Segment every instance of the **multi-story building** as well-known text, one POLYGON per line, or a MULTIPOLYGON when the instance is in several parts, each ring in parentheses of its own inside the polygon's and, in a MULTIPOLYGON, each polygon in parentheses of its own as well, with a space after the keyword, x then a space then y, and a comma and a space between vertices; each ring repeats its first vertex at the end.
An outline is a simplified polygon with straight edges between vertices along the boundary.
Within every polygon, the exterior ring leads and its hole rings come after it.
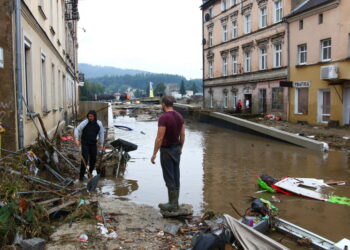
POLYGON ((238 100, 242 100, 246 111, 254 113, 273 113, 287 117, 288 107, 288 88, 280 87, 280 81, 287 80, 288 70, 288 57, 287 24, 283 22, 283 18, 287 15, 298 1, 276 0, 208 0, 203 2, 201 7, 203 14, 203 50, 204 106, 208 108, 235 109, 238 100))
POLYGON ((1 0, 0 5, 0 52, 3 51, 3 63, 0 63, 0 105, 1 121, 6 130, 2 135, 2 140, 4 144, 0 146, 9 149, 21 148, 32 143, 37 137, 38 133, 31 116, 39 126, 36 116, 40 115, 48 132, 53 132, 60 121, 70 122, 77 109, 77 26, 79 16, 77 6, 78 0, 67 1, 63 0, 1 0))
POLYGON ((338 121, 341 125, 350 124, 350 20, 348 14, 350 7, 350 1, 346 0, 307 0, 297 6, 291 14, 285 19, 289 23, 290 37, 290 78, 293 82, 293 87, 290 92, 290 109, 289 120, 294 122, 301 121, 305 121, 311 124, 326 124, 330 121, 338 121))

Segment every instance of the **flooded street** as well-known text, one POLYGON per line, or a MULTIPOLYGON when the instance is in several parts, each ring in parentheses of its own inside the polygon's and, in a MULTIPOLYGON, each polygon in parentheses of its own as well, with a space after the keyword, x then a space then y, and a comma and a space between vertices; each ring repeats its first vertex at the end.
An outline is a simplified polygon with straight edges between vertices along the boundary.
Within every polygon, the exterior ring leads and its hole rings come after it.
MULTIPOLYGON (((258 189, 256 176, 264 173, 277 178, 286 176, 299 177, 322 178, 329 180, 342 180, 350 182, 350 168, 349 157, 346 152, 335 152, 321 153, 265 138, 238 132, 201 123, 187 122, 186 140, 181 161, 181 187, 180 202, 192 204, 197 215, 206 209, 211 209, 217 212, 230 214, 237 217, 228 203, 232 202, 242 214, 250 205, 249 197, 253 196, 262 198, 271 199, 272 194, 255 194, 258 189)), ((138 150, 130 153, 132 158, 128 164, 124 177, 117 180, 109 179, 104 180, 102 191, 108 196, 154 206, 167 200, 166 188, 162 178, 162 174, 158 154, 156 165, 151 165, 150 159, 157 130, 157 121, 141 122, 127 116, 114 119, 114 124, 132 127, 133 131, 115 129, 115 136, 134 143, 138 145, 138 150)), ((350 207, 302 198, 277 194, 277 196, 282 202, 274 204, 280 209, 279 216, 331 240, 336 241, 350 236, 350 207)), ((350 186, 335 186, 335 195, 350 197, 350 186)))

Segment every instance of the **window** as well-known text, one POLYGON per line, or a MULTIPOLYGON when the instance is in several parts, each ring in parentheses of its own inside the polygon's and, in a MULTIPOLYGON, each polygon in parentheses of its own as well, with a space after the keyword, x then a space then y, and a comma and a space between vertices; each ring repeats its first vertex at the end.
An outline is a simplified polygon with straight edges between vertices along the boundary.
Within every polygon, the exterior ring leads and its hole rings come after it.
POLYGON ((309 89, 307 88, 295 88, 295 113, 298 114, 308 114, 308 97, 309 89))
POLYGON ((237 56, 238 55, 234 54, 232 56, 232 74, 235 75, 238 73, 238 69, 237 65, 238 67, 237 60, 237 56))
POLYGON ((298 45, 298 64, 303 65, 301 64, 306 64, 307 62, 307 45, 305 44, 301 44, 303 45, 298 45))
POLYGON ((208 64, 209 64, 208 77, 211 78, 213 77, 213 62, 211 59, 208 64))
POLYGON ((43 54, 41 54, 41 88, 42 94, 41 92, 42 110, 44 112, 48 112, 49 110, 48 111, 47 92, 47 87, 46 70, 46 56, 43 54))
POLYGON ((266 7, 262 7, 260 10, 260 22, 259 24, 260 28, 263 28, 267 26, 267 7, 265 6, 266 7))
POLYGON ((222 76, 227 76, 227 57, 223 57, 222 60, 222 76))
POLYGON ((55 70, 55 66, 56 65, 52 64, 51 71, 51 108, 55 110, 56 108, 57 110, 56 103, 56 87, 55 70))
POLYGON ((62 71, 58 70, 57 81, 58 79, 58 105, 60 109, 61 109, 63 105, 62 98, 62 81, 61 72, 62 71))
POLYGON ((274 2, 274 22, 276 23, 282 21, 282 0, 279 0, 274 2))
POLYGON ((213 92, 210 92, 210 108, 213 108, 213 92))
POLYGON ((223 104, 224 108, 227 108, 228 106, 228 95, 227 91, 225 92, 224 93, 224 103, 223 104))
POLYGON ((24 74, 25 88, 25 92, 27 107, 27 112, 30 113, 34 113, 34 92, 33 88, 32 69, 32 55, 31 44, 29 41, 25 40, 24 45, 24 74))
POLYGON ((252 15, 248 14, 244 16, 244 33, 247 34, 251 32, 251 16, 252 15))
POLYGON ((68 105, 67 102, 67 84, 66 77, 62 71, 62 90, 63 96, 62 94, 63 107, 66 107, 68 105))
POLYGON ((237 20, 233 20, 235 21, 232 21, 232 39, 233 39, 238 37, 238 31, 237 20))
POLYGON ((238 98, 237 93, 235 90, 233 93, 232 91, 232 106, 235 110, 236 109, 236 105, 238 100, 236 99, 238 98))
POLYGON ((323 22, 323 13, 319 14, 319 24, 322 24, 323 22))
POLYGON ((237 0, 231 0, 231 6, 233 6, 237 4, 237 0))
POLYGON ((248 50, 244 52, 244 70, 245 74, 246 72, 250 72, 251 70, 251 54, 249 50, 248 50))
POLYGON ((213 31, 209 31, 209 46, 213 46, 213 31))
POLYGON ((326 39, 321 41, 321 61, 327 61, 331 60, 331 39, 326 39))
POLYGON ((300 20, 299 23, 299 30, 302 30, 303 28, 303 20, 300 20))
POLYGON ((213 16, 213 8, 212 7, 208 9, 208 13, 210 16, 211 19, 213 16))
POLYGON ((222 41, 225 42, 228 40, 227 37, 227 25, 223 25, 222 27, 223 29, 222 41))
POLYGON ((348 34, 348 58, 350 58, 350 34, 348 34))
POLYGON ((283 110, 283 88, 281 87, 274 87, 276 88, 272 88, 272 109, 275 110, 283 110))
POLYGON ((221 0, 221 10, 224 11, 227 9, 227 0, 221 0))
POLYGON ((281 67, 282 52, 282 48, 281 43, 279 43, 274 45, 274 52, 273 67, 281 67))
POLYGON ((260 70, 264 70, 267 69, 267 58, 266 47, 262 47, 261 49, 260 47, 259 56, 259 68, 260 70))

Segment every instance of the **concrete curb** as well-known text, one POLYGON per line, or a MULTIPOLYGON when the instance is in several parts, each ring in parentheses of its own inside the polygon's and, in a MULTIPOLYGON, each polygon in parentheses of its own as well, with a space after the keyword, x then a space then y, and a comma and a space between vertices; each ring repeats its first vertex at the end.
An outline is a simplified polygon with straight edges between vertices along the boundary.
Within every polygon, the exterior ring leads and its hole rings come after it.
POLYGON ((326 143, 314 140, 304 137, 270 127, 260 124, 232 116, 217 112, 212 112, 210 116, 244 127, 255 131, 259 133, 267 135, 277 139, 291 143, 299 146, 318 151, 328 151, 328 144, 326 143))
MULTIPOLYGON (((287 132, 271 127, 253 122, 243 119, 229 115, 218 112, 212 112, 206 114, 216 119, 225 121, 234 125, 249 129, 256 132, 260 134, 266 135, 273 138, 306 148, 318 151, 324 152, 329 150, 329 147, 327 143, 318 141, 312 139, 287 132)), ((185 104, 175 104, 174 107, 179 109, 186 110, 190 112, 196 112, 201 113, 201 107, 193 106, 185 104)))

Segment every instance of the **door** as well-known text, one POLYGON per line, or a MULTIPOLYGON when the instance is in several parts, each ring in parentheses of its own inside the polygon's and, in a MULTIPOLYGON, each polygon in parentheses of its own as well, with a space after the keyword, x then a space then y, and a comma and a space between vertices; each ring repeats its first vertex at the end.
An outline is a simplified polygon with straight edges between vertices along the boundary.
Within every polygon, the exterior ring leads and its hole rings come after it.
POLYGON ((244 104, 245 110, 247 113, 251 113, 252 103, 252 95, 250 94, 246 94, 244 95, 245 99, 244 104))
POLYGON ((344 115, 343 113, 344 121, 344 125, 349 125, 350 123, 350 88, 345 88, 344 91, 344 115))
POLYGON ((319 122, 324 123, 328 123, 328 122, 330 119, 330 91, 329 89, 325 89, 323 90, 319 90, 318 103, 319 103, 318 112, 318 118, 319 122))
POLYGON ((259 89, 259 113, 265 113, 267 112, 266 95, 266 89, 259 89))

